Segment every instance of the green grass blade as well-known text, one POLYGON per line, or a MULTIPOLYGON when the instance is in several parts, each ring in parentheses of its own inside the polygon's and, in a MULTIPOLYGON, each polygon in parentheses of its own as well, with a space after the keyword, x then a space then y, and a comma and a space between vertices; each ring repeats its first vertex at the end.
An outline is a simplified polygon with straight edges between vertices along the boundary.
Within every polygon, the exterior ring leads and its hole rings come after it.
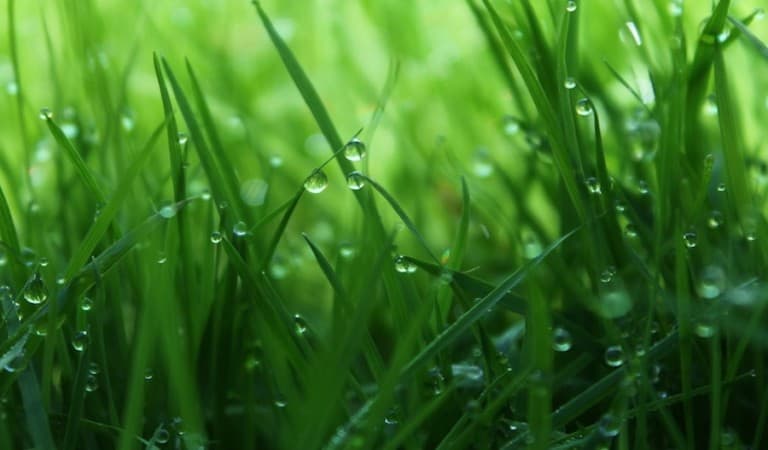
POLYGON ((532 259, 504 280, 492 291, 476 303, 453 323, 422 349, 401 371, 401 377, 407 378, 431 359, 441 350, 449 345, 486 314, 488 310, 500 301, 508 291, 520 284, 528 275, 536 267, 551 253, 562 245, 567 239, 575 234, 578 228, 564 235, 545 248, 537 257, 532 259))
POLYGON ((289 203, 273 236, 269 243, 261 263, 262 271, 270 264, 279 243, 296 208, 305 191, 302 187, 294 196, 289 203))
POLYGON ((61 129, 52 118, 46 118, 46 123, 54 138, 59 145, 64 149, 67 156, 74 165, 79 177, 96 201, 100 203, 106 203, 106 199, 102 190, 99 186, 93 174, 72 143, 66 136, 61 129))

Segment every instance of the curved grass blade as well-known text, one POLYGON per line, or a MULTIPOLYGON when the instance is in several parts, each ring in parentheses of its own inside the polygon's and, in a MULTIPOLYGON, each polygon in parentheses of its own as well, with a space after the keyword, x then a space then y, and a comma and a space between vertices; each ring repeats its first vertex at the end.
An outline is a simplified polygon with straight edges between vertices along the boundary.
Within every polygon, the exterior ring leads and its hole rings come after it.
POLYGON ((412 375, 441 350, 449 345, 459 337, 486 314, 488 310, 496 304, 512 289, 521 283, 535 267, 539 265, 548 255, 558 248, 569 238, 579 231, 581 226, 567 233, 555 241, 542 251, 537 257, 530 260, 519 269, 508 277, 483 298, 477 302, 439 335, 422 349, 401 371, 401 378, 408 378, 412 375))
POLYGON ((768 60, 768 46, 763 42, 754 34, 748 29, 745 23, 729 15, 728 19, 741 33, 752 46, 757 53, 765 59, 768 60))
POLYGON ((85 162, 70 140, 66 136, 60 128, 51 117, 46 117, 45 122, 57 143, 62 147, 69 158, 74 165, 79 177, 96 200, 101 203, 106 203, 106 198, 102 190, 97 183, 95 178, 85 162))
POLYGON ((431 251, 425 239, 418 230, 413 222, 404 210, 394 198, 391 194, 390 194, 379 184, 367 176, 361 174, 360 176, 373 186, 375 190, 379 192, 390 205, 398 216, 415 237, 428 254, 435 262, 439 262, 439 260, 431 251))
POLYGON ((18 260, 20 255, 20 245, 15 225, 4 192, 0 186, 0 240, 0 244, 5 246, 10 260, 10 265, 13 279, 15 283, 22 283, 24 278, 24 274, 21 268, 21 264, 18 260))
POLYGON ((185 180, 183 172, 182 163, 181 146, 179 142, 179 132, 170 97, 162 72, 160 60, 156 53, 153 53, 153 62, 166 120, 167 134, 169 154, 171 166, 171 175, 175 201, 181 201, 185 196, 185 180))
POLYGON ((305 191, 302 187, 294 196, 289 203, 281 220, 271 240, 262 260, 261 266, 261 270, 263 270, 269 265, 276 250, 278 244, 284 233, 290 219, 294 211, 305 191))
POLYGON ((164 123, 157 127, 143 148, 137 155, 130 167, 125 171, 125 175, 116 189, 112 197, 106 204, 96 220, 90 228, 80 245, 75 251, 65 272, 65 278, 70 279, 84 265, 95 248, 106 232, 126 198, 130 192, 130 187, 134 180, 141 172, 148 159, 155 144, 166 124, 164 123))

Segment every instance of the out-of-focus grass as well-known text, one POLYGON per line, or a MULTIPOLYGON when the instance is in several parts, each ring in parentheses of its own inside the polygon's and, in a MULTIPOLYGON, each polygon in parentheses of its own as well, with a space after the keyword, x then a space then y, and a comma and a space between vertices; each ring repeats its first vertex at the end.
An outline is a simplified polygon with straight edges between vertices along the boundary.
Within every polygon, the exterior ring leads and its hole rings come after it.
POLYGON ((126 4, 93 0, 47 4, 6 0, 0 58, 0 267, 0 448, 640 448, 761 448, 766 427, 766 186, 765 120, 768 116, 768 27, 757 2, 642 2, 492 1, 262 3, 197 1, 126 4))

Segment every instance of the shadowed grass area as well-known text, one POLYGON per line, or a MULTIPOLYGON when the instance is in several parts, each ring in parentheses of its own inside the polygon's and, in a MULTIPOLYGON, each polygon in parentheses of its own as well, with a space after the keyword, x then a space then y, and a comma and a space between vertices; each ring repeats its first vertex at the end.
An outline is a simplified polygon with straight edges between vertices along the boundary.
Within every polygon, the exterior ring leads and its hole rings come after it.
POLYGON ((758 2, 589 1, 335 2, 140 2, 130 7, 110 0, 46 3, 2 0, 4 30, 0 39, 0 254, 0 448, 75 449, 408 449, 744 449, 765 447, 768 424, 766 283, 768 167, 765 124, 768 114, 768 26, 758 2))

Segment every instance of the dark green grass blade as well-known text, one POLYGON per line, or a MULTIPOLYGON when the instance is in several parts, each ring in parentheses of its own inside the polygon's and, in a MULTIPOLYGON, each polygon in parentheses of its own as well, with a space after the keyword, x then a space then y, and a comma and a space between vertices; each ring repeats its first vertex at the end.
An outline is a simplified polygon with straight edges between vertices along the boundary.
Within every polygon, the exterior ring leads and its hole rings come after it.
POLYGON ((572 160, 564 143, 564 139, 557 115, 549 100, 542 83, 538 77, 534 68, 528 60, 522 47, 512 36, 509 30, 496 10, 488 0, 482 0, 488 11, 505 48, 517 67, 540 116, 550 141, 553 156, 557 167, 573 205, 582 221, 587 218, 586 209, 572 167, 572 160))
POLYGON ((65 428, 63 450, 75 450, 77 443, 77 439, 84 407, 86 393, 85 388, 88 364, 87 363, 90 351, 87 347, 85 351, 79 354, 77 367, 75 372, 75 376, 70 399, 70 407, 67 413, 67 420, 65 428))
MULTIPOLYGON (((439 265, 433 264, 411 257, 405 256, 406 260, 414 264, 434 277, 439 278, 447 273, 451 275, 451 285, 458 295, 463 295, 471 299, 484 297, 494 290, 494 285, 480 279, 471 276, 465 273, 445 268, 439 265)), ((526 304, 526 300, 522 297, 511 292, 507 292, 499 301, 500 305, 509 310, 521 314, 525 314, 527 308, 526 304)))
POLYGON ((0 185, 0 241, 0 245, 6 248, 1 249, 8 254, 9 263, 14 283, 18 285, 23 283, 24 273, 19 260, 20 256, 20 246, 17 232, 5 194, 0 185))
MULTIPOLYGON (((333 151, 341 148, 343 143, 320 97, 311 82, 288 46, 278 33, 258 1, 254 1, 253 3, 273 44, 277 50, 283 63, 301 94, 312 114, 322 133, 333 151)), ((354 171, 354 165, 340 154, 336 154, 336 159, 344 175, 354 171)), ((362 195, 359 191, 356 195, 359 201, 362 201, 362 195)))
POLYGON ((416 226, 394 197, 390 194, 379 184, 370 178, 364 175, 360 176, 372 185, 377 192, 387 201, 398 216, 418 241, 427 253, 435 262, 439 262, 439 260, 431 251, 425 239, 416 226))
POLYGON ((171 168, 171 175, 174 194, 174 198, 176 202, 183 200, 185 189, 182 162, 181 146, 179 142, 179 132, 171 101, 163 75, 160 60, 157 54, 153 54, 153 63, 163 106, 164 113, 167 123, 167 136, 169 153, 171 168))
POLYGON ((731 204, 739 220, 745 220, 752 211, 752 200, 747 182, 749 178, 744 162, 743 145, 742 135, 739 124, 738 110, 731 93, 723 53, 718 51, 715 56, 715 83, 720 130, 722 141, 729 203, 731 204))
POLYGON ((102 203, 106 203, 106 199, 102 190, 99 186, 93 174, 75 147, 51 117, 45 120, 48 127, 57 143, 64 149, 66 154, 75 167, 77 173, 79 177, 96 201, 102 203))
POLYGON ((136 178, 142 171, 150 156, 151 152, 165 125, 161 124, 153 133, 143 148, 139 152, 131 165, 127 169, 123 178, 111 198, 106 204, 71 258, 64 278, 69 279, 77 273, 87 261, 93 251, 101 240, 119 211, 130 192, 130 187, 136 178))
POLYGON ((467 240, 470 221, 471 201, 469 189, 466 182, 466 178, 462 177, 462 213, 457 232, 451 251, 448 267, 454 270, 459 270, 463 261, 467 245, 467 240))
POLYGON ((270 241, 261 263, 261 269, 264 270, 270 263, 279 243, 296 208, 305 191, 302 187, 294 196, 288 205, 274 234, 270 241))
POLYGON ((314 244, 306 233, 302 233, 302 236, 309 246, 313 254, 325 277, 339 297, 345 298, 345 289, 336 275, 334 269, 320 249, 314 244))
POLYGON ((192 143, 197 151, 199 158, 211 186, 212 193, 217 205, 226 204, 234 210, 235 219, 245 217, 243 205, 238 193, 231 188, 233 180, 228 180, 217 163, 205 138, 204 132, 197 120, 187 97, 166 60, 162 59, 162 63, 176 99, 177 103, 187 125, 192 143))
POLYGON ((551 253, 562 245, 562 243, 575 234, 580 229, 575 229, 555 241, 542 251, 536 258, 532 259, 508 277, 482 299, 478 301, 432 341, 428 344, 402 369, 401 374, 402 378, 408 378, 412 375, 440 351, 449 345, 486 314, 488 310, 500 301, 508 291, 520 284, 530 273, 536 267, 551 253))

